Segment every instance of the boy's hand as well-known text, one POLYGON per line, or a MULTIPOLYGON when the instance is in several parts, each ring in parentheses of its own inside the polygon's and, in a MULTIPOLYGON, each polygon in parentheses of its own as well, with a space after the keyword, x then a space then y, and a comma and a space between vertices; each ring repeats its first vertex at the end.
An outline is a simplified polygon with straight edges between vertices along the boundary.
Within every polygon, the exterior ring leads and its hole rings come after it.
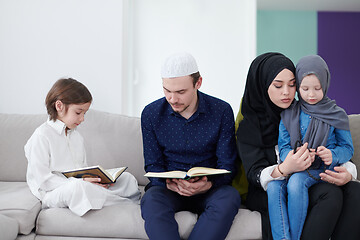
POLYGON ((316 155, 319 156, 326 165, 331 165, 332 161, 332 154, 331 150, 330 150, 323 146, 319 146, 317 149, 316 155))
POLYGON ((105 188, 107 189, 114 184, 101 184, 100 181, 101 183, 101 178, 95 178, 89 177, 91 178, 83 178, 84 181, 90 182, 105 188))

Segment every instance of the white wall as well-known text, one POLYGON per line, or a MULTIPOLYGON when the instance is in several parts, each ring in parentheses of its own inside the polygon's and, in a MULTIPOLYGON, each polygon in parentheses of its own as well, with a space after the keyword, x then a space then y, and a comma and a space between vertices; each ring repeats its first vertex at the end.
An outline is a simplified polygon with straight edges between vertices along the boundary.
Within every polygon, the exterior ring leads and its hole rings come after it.
POLYGON ((256 1, 249 0, 91 0, 0 0, 0 113, 45 113, 44 100, 49 89, 56 80, 62 77, 73 77, 84 83, 92 93, 95 100, 91 108, 111 112, 139 116, 144 106, 154 100, 163 96, 160 74, 160 66, 165 56, 178 51, 189 51, 197 60, 203 79, 202 91, 228 101, 237 113, 245 82, 248 68, 256 53, 256 1))
POLYGON ((133 85, 134 93, 132 103, 133 115, 139 115, 145 105, 163 96, 162 83, 160 76, 160 70, 163 60, 169 55, 175 52, 186 51, 192 54, 197 61, 203 80, 201 91, 220 98, 230 103, 233 109, 237 113, 242 95, 249 66, 256 53, 256 1, 250 0, 156 0, 134 0, 133 37, 133 53, 134 81, 133 85))
POLYGON ((84 83, 92 93, 94 100, 92 108, 112 112, 121 112, 122 68, 122 1, 114 0, 22 0, 0 0, 0 112, 9 113, 45 113, 44 100, 49 89, 56 80, 62 77, 72 77, 84 83))

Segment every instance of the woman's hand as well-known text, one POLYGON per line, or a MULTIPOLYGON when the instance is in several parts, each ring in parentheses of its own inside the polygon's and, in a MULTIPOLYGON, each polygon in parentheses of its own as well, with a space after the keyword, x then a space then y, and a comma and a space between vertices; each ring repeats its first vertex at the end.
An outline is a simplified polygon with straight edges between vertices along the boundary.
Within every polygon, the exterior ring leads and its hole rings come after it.
POLYGON ((352 175, 348 172, 346 168, 344 167, 336 166, 338 167, 334 167, 334 170, 336 171, 326 170, 324 173, 320 173, 321 180, 334 184, 338 186, 342 186, 352 180, 352 175))
POLYGON ((308 148, 308 143, 305 143, 304 145, 297 149, 296 153, 294 155, 294 150, 290 151, 283 163, 281 165, 281 169, 285 176, 295 172, 303 171, 310 167, 315 158, 315 152, 309 151, 308 148))
POLYGON ((330 150, 323 146, 319 146, 317 149, 316 156, 317 154, 326 165, 331 165, 332 161, 332 154, 331 150, 330 150))

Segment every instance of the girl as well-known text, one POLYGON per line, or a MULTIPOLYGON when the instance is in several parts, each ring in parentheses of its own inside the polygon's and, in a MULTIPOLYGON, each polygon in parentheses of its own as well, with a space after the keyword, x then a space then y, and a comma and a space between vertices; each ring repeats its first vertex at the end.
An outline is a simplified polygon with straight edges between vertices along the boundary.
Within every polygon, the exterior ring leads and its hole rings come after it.
POLYGON ((269 182, 267 190, 270 220, 274 239, 300 239, 308 208, 308 188, 320 181, 319 175, 326 168, 331 169, 350 160, 354 152, 351 136, 349 129, 349 121, 346 112, 332 101, 326 96, 329 85, 330 75, 327 64, 319 55, 312 55, 301 58, 296 67, 296 83, 299 95, 299 101, 281 113, 281 120, 279 128, 279 138, 278 142, 281 164, 277 165, 277 171, 287 179, 269 182), (283 163, 290 151, 296 152, 297 147, 302 145, 306 147, 310 157, 304 160, 306 171, 297 171, 290 176, 289 163, 283 163))
POLYGON ((67 207, 78 216, 82 216, 91 209, 100 209, 105 206, 113 205, 122 202, 139 202, 140 194, 136 180, 131 174, 126 172, 121 175, 113 186, 100 184, 100 179, 96 178, 88 178, 80 179, 64 177, 60 172, 65 170, 83 167, 87 166, 84 146, 82 136, 76 131, 76 127, 84 121, 84 116, 91 104, 92 100, 91 94, 83 84, 73 79, 61 79, 56 82, 48 93, 45 101, 47 110, 49 117, 47 121, 38 127, 25 145, 25 154, 28 161, 27 178, 27 182, 31 191, 36 197, 42 201, 42 208, 67 207))

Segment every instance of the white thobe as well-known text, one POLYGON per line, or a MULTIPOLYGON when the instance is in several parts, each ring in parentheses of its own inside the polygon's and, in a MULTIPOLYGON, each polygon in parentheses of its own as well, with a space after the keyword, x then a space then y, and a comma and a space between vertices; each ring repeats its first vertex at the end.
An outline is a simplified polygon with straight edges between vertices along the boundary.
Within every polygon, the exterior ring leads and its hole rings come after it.
POLYGON ((95 184, 84 181, 82 179, 68 178, 58 173, 67 170, 87 166, 85 150, 82 136, 74 129, 65 131, 66 127, 64 123, 58 120, 55 121, 49 120, 38 127, 25 145, 25 154, 28 161, 28 166, 26 178, 30 189, 33 194, 42 201, 43 207, 67 207, 76 214, 81 216, 91 209, 100 209, 104 206, 112 205, 121 202, 132 202, 139 203, 140 195, 137 182, 134 176, 126 172, 121 175, 115 184, 108 189, 102 187, 95 184))

